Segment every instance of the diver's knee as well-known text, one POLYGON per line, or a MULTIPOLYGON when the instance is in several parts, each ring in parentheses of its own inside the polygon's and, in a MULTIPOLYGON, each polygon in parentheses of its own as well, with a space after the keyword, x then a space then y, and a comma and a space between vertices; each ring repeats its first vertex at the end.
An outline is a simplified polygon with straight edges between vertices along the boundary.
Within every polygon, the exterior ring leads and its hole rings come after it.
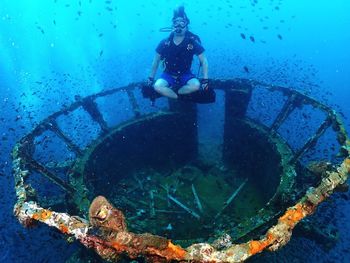
POLYGON ((153 86, 154 90, 158 92, 159 92, 159 91, 161 88, 159 85, 158 86, 156 82, 153 86))
POLYGON ((200 88, 200 84, 198 83, 199 84, 195 83, 190 84, 188 85, 188 89, 190 92, 194 92, 199 90, 200 88))
POLYGON ((194 78, 190 80, 189 80, 187 84, 189 86, 190 90, 195 91, 199 90, 200 88, 200 83, 198 79, 194 78))
POLYGON ((155 84, 154 85, 153 87, 155 91, 159 93, 160 92, 164 89, 164 86, 155 84))
POLYGON ((155 91, 160 92, 166 88, 167 86, 167 84, 163 81, 159 79, 155 82, 155 83, 153 87, 155 91))
POLYGON ((191 86, 191 89, 194 91, 198 91, 200 88, 200 84, 195 84, 191 86))

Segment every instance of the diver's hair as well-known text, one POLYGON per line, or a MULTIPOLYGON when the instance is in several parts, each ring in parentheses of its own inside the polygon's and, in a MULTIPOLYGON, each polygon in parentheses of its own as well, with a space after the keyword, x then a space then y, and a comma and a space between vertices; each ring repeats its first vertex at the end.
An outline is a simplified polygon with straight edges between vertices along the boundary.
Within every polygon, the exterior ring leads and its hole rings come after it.
POLYGON ((190 21, 187 16, 184 10, 184 6, 182 5, 181 5, 179 6, 178 7, 174 9, 172 21, 173 21, 177 18, 180 17, 184 19, 189 25, 190 21))

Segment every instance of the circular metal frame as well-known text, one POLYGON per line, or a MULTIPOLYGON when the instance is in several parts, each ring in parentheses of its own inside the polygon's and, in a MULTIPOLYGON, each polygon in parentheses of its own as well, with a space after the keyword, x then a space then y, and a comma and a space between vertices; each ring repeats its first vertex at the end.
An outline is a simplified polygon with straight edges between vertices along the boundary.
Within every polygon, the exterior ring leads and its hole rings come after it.
MULTIPOLYGON (((324 200, 340 186, 346 182, 350 169, 350 142, 341 119, 331 108, 297 91, 283 87, 266 84, 250 80, 238 79, 234 80, 212 80, 211 84, 217 89, 227 92, 249 92, 253 89, 263 88, 269 91, 279 91, 287 98, 285 103, 270 127, 265 127, 261 124, 252 122, 250 124, 268 135, 271 140, 284 140, 276 131, 295 108, 301 105, 309 105, 320 110, 326 114, 326 119, 322 122, 317 130, 301 148, 294 153, 286 154, 282 161, 284 169, 279 188, 272 200, 282 193, 287 193, 292 180, 285 179, 295 177, 294 170, 287 167, 293 167, 308 150, 313 147, 325 131, 331 127, 336 132, 341 154, 344 158, 341 164, 336 165, 335 169, 324 171, 322 179, 319 184, 309 188, 302 198, 297 201, 295 205, 278 214, 269 214, 268 210, 260 211, 252 221, 249 229, 257 228, 273 218, 279 217, 277 223, 268 229, 263 237, 257 240, 253 240, 240 244, 232 244, 231 236, 226 235, 211 244, 205 243, 197 243, 185 248, 173 244, 170 240, 149 234, 134 234, 127 230, 124 216, 122 212, 115 208, 103 197, 98 197, 90 204, 83 178, 77 168, 83 160, 84 152, 62 131, 57 123, 57 118, 62 115, 70 113, 81 107, 91 116, 92 120, 100 126, 102 135, 106 135, 111 131, 97 107, 95 99, 120 92, 126 92, 134 113, 134 118, 123 125, 146 118, 141 112, 134 93, 143 83, 133 83, 125 87, 113 89, 95 94, 79 100, 64 109, 49 116, 16 144, 13 150, 13 169, 17 199, 14 211, 20 222, 26 226, 32 225, 35 221, 40 221, 50 226, 55 227, 65 234, 73 236, 88 248, 93 248, 102 258, 110 260, 117 260, 125 253, 131 258, 142 256, 150 260, 157 261, 226 262, 240 262, 266 249, 273 251, 278 249, 289 241, 293 229, 298 222, 315 211, 318 204, 324 200), (77 157, 74 167, 70 173, 68 182, 63 180, 42 164, 32 158, 35 148, 34 139, 46 131, 50 131, 55 133, 77 157), (35 191, 27 181, 34 171, 46 177, 65 191, 74 203, 83 213, 89 211, 90 222, 79 217, 57 212, 41 207, 39 203, 35 201, 35 191), (91 229, 99 229, 98 234, 91 229)), ((165 114, 169 109, 163 109, 159 114, 165 114)), ((280 153, 287 150, 279 148, 280 153)), ((247 234, 242 231, 242 236, 247 234)))

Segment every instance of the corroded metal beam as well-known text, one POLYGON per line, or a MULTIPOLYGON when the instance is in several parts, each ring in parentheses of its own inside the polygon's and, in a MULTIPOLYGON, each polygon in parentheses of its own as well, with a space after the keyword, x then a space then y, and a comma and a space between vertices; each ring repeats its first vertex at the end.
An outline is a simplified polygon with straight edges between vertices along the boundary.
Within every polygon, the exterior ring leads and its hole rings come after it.
POLYGON ((340 155, 345 157, 349 156, 350 148, 350 139, 348 138, 344 124, 341 120, 339 116, 334 112, 332 112, 333 114, 333 122, 332 126, 333 130, 337 133, 337 139, 338 143, 341 145, 340 154, 339 152, 340 155))
POLYGON ((135 115, 135 117, 139 117, 141 115, 139 106, 136 99, 134 94, 132 90, 126 90, 129 100, 132 106, 133 111, 135 115))
POLYGON ((79 147, 72 142, 63 132, 59 127, 56 121, 57 120, 52 120, 48 123, 47 128, 53 132, 65 142, 69 149, 73 151, 76 155, 80 156, 82 153, 82 152, 79 147))
POLYGON ((34 170, 37 171, 44 176, 54 183, 61 187, 62 189, 68 193, 72 194, 74 192, 74 188, 70 185, 58 177, 44 166, 38 162, 32 159, 27 159, 26 162, 29 167, 34 170))
POLYGON ((274 132, 279 129, 280 126, 284 121, 290 114, 295 108, 297 106, 296 103, 298 96, 297 94, 291 94, 293 95, 289 96, 283 107, 274 121, 270 128, 270 132, 274 132))
POLYGON ((108 132, 108 126, 101 113, 98 108, 96 102, 93 100, 94 99, 89 97, 82 100, 82 106, 86 112, 88 112, 92 119, 99 124, 100 127, 103 132, 108 132))
POLYGON ((304 153, 308 151, 311 147, 315 146, 315 145, 317 141, 331 125, 332 123, 332 117, 330 116, 328 116, 324 122, 320 125, 318 129, 313 136, 311 136, 307 142, 295 153, 293 157, 290 161, 290 164, 295 164, 304 153))

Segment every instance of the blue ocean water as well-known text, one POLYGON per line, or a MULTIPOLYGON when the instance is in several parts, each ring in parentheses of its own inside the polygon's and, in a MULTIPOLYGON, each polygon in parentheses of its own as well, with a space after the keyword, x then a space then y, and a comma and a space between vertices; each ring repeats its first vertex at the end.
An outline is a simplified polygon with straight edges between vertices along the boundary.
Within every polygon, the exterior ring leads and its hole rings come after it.
MULTIPOLYGON (((64 262, 76 248, 76 244, 69 244, 60 236, 44 227, 33 229, 24 229, 13 215, 12 210, 15 202, 14 183, 12 178, 10 153, 15 143, 45 117, 74 102, 76 95, 84 96, 147 78, 156 46, 161 39, 166 37, 167 33, 159 32, 159 28, 170 25, 173 10, 176 5, 184 3, 187 14, 191 21, 190 29, 200 36, 208 58, 210 78, 248 78, 299 89, 341 112, 348 131, 350 130, 350 107, 348 102, 350 98, 350 53, 348 48, 350 44, 350 3, 344 0, 328 1, 276 0, 198 1, 100 1, 92 0, 70 1, 56 0, 16 1, 2 0, 0 4, 0 134, 0 181, 0 262, 64 262)), ((341 235, 337 246, 329 251, 324 251, 314 242, 300 238, 293 239, 286 249, 273 256, 276 262, 350 262, 349 220, 350 208, 346 201, 336 196, 331 201, 337 205, 332 208, 338 217, 338 226, 341 235)), ((264 262, 272 261, 271 257, 267 256, 264 262)))

